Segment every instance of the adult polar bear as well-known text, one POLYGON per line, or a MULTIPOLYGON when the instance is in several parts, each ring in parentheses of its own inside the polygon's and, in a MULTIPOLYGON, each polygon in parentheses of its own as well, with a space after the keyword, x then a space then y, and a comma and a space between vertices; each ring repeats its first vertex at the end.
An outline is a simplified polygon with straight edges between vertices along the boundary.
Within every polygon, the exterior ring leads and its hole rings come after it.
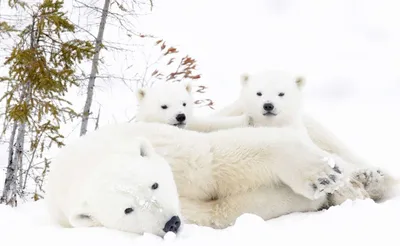
POLYGON ((111 135, 104 135, 100 129, 99 133, 93 132, 87 134, 76 141, 62 148, 59 154, 53 159, 47 183, 45 200, 48 206, 51 217, 60 225, 66 227, 85 227, 102 226, 110 228, 140 234, 147 232, 162 236, 168 231, 176 232, 180 226, 180 209, 177 189, 170 166, 161 156, 156 154, 150 143, 145 139, 130 137, 116 139, 111 135))
POLYGON ((324 150, 339 156, 350 164, 346 169, 361 182, 371 198, 377 201, 384 199, 391 195, 392 189, 397 182, 393 177, 379 169, 374 167, 355 154, 341 141, 331 132, 320 124, 313 118, 303 112, 303 96, 302 90, 305 84, 304 79, 288 72, 277 70, 268 70, 266 71, 243 75, 241 79, 241 90, 239 98, 231 104, 213 114, 213 116, 237 116, 245 114, 251 117, 253 126, 286 127, 291 127, 300 131, 319 147, 324 150))
MULTIPOLYGON (((148 139, 155 151, 167 160, 172 169, 180 198, 182 213, 185 222, 217 228, 224 228, 233 223, 238 216, 244 213, 252 213, 267 219, 294 212, 315 211, 325 206, 328 201, 326 194, 333 193, 333 197, 338 192, 347 188, 352 189, 351 185, 342 179, 342 171, 339 167, 343 161, 339 158, 334 157, 337 165, 333 167, 325 160, 330 154, 317 148, 306 141, 294 130, 287 128, 237 128, 207 133, 192 131, 161 123, 135 122, 102 127, 93 133, 111 142, 122 142, 126 139, 139 137, 148 139)), ((336 202, 334 198, 329 200, 336 202)), ((98 153, 100 157, 104 154, 98 153)), ((84 148, 80 151, 85 152, 84 148)))

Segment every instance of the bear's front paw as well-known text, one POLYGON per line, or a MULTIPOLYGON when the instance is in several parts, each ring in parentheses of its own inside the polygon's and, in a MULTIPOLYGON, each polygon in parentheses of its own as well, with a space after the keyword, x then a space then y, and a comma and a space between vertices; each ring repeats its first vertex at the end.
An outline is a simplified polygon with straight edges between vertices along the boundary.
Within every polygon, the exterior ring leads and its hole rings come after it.
POLYGON ((320 197, 339 189, 344 184, 343 177, 343 170, 337 165, 333 159, 324 159, 323 162, 322 171, 319 166, 319 170, 310 175, 307 180, 306 185, 308 188, 307 194, 302 194, 310 199, 314 200, 320 198, 320 197))

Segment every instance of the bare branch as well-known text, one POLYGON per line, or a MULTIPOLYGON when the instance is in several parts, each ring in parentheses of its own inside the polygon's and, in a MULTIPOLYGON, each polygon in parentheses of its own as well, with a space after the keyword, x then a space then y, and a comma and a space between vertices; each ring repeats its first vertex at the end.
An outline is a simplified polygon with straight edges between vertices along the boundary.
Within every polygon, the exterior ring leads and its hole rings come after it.
POLYGON ((100 51, 102 47, 102 44, 107 17, 110 4, 110 0, 104 0, 104 6, 102 10, 102 15, 95 46, 95 54, 93 58, 89 81, 87 89, 87 96, 85 104, 83 111, 82 122, 80 133, 80 136, 85 135, 87 131, 88 120, 90 113, 91 106, 93 99, 94 88, 95 84, 96 76, 98 72, 98 65, 99 61, 100 51))

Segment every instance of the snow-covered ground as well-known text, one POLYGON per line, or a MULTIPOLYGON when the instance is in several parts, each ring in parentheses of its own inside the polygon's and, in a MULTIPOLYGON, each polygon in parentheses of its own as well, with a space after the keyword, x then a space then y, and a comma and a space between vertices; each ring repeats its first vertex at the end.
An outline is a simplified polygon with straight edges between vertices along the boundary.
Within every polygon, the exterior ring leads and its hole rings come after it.
MULTIPOLYGON (((141 20, 140 26, 149 32, 164 37, 198 60, 200 71, 203 75, 201 82, 211 86, 207 96, 212 97, 218 109, 236 98, 239 88, 239 75, 243 72, 275 67, 298 71, 305 75, 308 84, 305 91, 307 95, 306 110, 332 130, 359 154, 376 165, 384 167, 400 178, 399 140, 400 136, 400 29, 400 3, 396 0, 326 0, 249 0, 245 1, 215 0, 190 1, 184 0, 159 1, 160 8, 141 20)), ((181 245, 282 245, 305 244, 309 245, 368 244, 398 245, 398 229, 400 225, 400 191, 397 196, 383 203, 377 204, 369 200, 349 202, 322 212, 291 214, 265 222, 252 215, 242 215, 234 226, 223 230, 216 230, 187 224, 175 240, 165 240, 149 235, 134 238, 133 235, 103 228, 75 229, 60 228, 50 221, 42 201, 23 204, 14 209, 0 205, 0 245, 77 245, 117 245, 121 246, 162 244, 181 245)), ((102 92, 96 99, 103 104, 101 125, 113 122, 115 115, 124 115, 128 105, 134 105, 133 95, 124 88, 113 88, 112 91, 102 92)), ((203 108, 197 112, 206 115, 210 110, 203 108)), ((0 171, 0 181, 5 180, 0 171)), ((6 151, 0 154, 2 161, 6 151)))
POLYGON ((177 237, 166 238, 165 240, 150 234, 139 236, 103 228, 79 228, 69 229, 61 228, 49 222, 46 212, 43 208, 42 202, 35 204, 26 204, 16 209, 0 206, 0 225, 2 240, 6 245, 41 245, 46 246, 57 245, 61 246, 114 245, 124 246, 141 245, 145 246, 154 245, 190 245, 194 246, 207 245, 313 245, 372 245, 398 245, 398 229, 400 225, 400 199, 398 198, 378 205, 370 201, 361 201, 344 203, 339 207, 332 207, 327 211, 311 213, 297 213, 264 222, 258 217, 248 214, 242 216, 238 218, 235 225, 224 230, 215 230, 205 227, 201 227, 194 225, 186 225, 177 237))

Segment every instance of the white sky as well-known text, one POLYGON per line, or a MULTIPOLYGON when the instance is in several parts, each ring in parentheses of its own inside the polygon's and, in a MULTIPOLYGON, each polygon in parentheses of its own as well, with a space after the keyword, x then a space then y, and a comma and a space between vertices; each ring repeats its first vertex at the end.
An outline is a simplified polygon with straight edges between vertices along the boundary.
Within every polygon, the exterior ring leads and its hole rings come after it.
MULTIPOLYGON (((306 92, 310 101, 309 110, 319 111, 336 110, 336 105, 363 100, 375 102, 377 108, 385 108, 387 104, 400 103, 400 93, 400 2, 396 0, 256 0, 155 0, 156 7, 152 13, 139 19, 137 26, 140 30, 161 37, 198 60, 199 70, 202 75, 201 83, 209 85, 210 89, 207 95, 217 102, 216 107, 221 107, 235 99, 239 89, 239 77, 241 73, 272 68, 280 68, 295 71, 306 76, 307 82, 306 92), (320 107, 323 103, 330 104, 329 109, 320 107)), ((112 87, 97 89, 93 110, 97 112, 98 104, 102 104, 102 113, 101 124, 127 120, 134 112, 136 104, 134 94, 123 86, 112 84, 112 87)), ((128 76, 123 70, 125 60, 103 53, 107 67, 110 71, 128 76)), ((105 34, 108 40, 122 40, 123 36, 115 28, 107 27, 105 34)), ((72 98, 77 105, 83 105, 83 96, 72 98)), ((390 112, 395 118, 400 118, 400 113, 390 112)), ((201 109, 197 113, 208 113, 208 109, 201 109)), ((66 0, 66 7, 70 7, 72 2, 66 0)), ((76 122, 74 127, 78 130, 80 123, 76 122)), ((92 23, 97 20, 85 18, 92 23)), ((128 59, 137 57, 127 55, 128 59)), ((73 17, 77 17, 76 13, 71 13, 73 17)), ((100 0, 97 5, 103 6, 100 0)))
POLYGON ((203 81, 213 86, 226 88, 238 84, 238 77, 242 72, 274 67, 293 70, 306 75, 312 87, 318 88, 321 84, 336 83, 340 86, 348 86, 350 91, 353 86, 355 91, 367 91, 371 88, 379 89, 398 84, 400 63, 400 14, 400 3, 396 1, 342 0, 263 0, 232 1, 226 0, 215 1, 211 0, 195 1, 171 0, 169 1, 159 1, 160 9, 156 10, 145 20, 140 23, 158 35, 178 44, 199 60, 204 77, 203 81))

